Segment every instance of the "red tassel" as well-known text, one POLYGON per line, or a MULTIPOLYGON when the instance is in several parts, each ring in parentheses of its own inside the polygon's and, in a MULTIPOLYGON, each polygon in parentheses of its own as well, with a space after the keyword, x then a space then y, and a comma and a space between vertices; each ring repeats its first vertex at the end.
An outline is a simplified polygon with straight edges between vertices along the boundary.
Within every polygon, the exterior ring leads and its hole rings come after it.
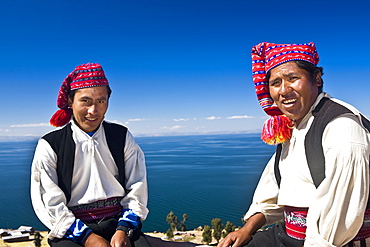
POLYGON ((66 109, 61 109, 59 110, 52 116, 50 120, 50 124, 55 127, 59 127, 63 126, 69 122, 72 116, 72 109, 68 108, 66 109))
POLYGON ((291 138, 292 130, 294 123, 293 121, 284 115, 275 115, 277 116, 272 116, 267 120, 264 123, 261 135, 261 139, 265 142, 270 145, 274 145, 282 143, 290 139, 291 138))

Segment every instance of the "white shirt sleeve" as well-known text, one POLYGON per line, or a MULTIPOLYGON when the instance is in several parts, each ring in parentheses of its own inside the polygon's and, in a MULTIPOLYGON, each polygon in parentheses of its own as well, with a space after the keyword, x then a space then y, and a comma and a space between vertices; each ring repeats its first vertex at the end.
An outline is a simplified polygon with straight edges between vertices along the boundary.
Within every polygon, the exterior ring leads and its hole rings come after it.
POLYGON ((131 209, 142 221, 146 219, 149 211, 147 208, 148 194, 146 174, 146 169, 144 153, 135 141, 131 133, 128 130, 126 137, 126 141, 124 150, 125 154, 124 160, 125 164, 125 170, 126 186, 127 194, 122 200, 121 205, 126 209, 131 209))
POLYGON ((323 135, 323 147, 326 165, 325 168, 325 178, 318 188, 315 201, 310 205, 307 217, 307 227, 305 247, 312 246, 343 246, 355 237, 363 222, 363 215, 366 208, 369 191, 369 142, 366 131, 358 124, 358 119, 354 116, 348 117, 339 117, 327 125, 323 135))
POLYGON ((36 214, 42 223, 50 229, 49 238, 62 238, 75 220, 73 213, 66 207, 66 199, 62 190, 58 187, 57 182, 58 182, 56 170, 56 163, 57 157, 53 150, 47 141, 43 139, 40 139, 36 148, 32 165, 31 176, 31 200, 36 214))

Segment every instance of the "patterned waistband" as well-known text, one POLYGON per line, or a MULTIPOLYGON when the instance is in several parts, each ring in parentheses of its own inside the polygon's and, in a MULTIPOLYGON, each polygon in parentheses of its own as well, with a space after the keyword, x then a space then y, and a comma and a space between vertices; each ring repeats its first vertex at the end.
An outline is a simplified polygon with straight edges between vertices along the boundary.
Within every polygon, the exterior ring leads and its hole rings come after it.
POLYGON ((293 238, 301 240, 304 240, 306 236, 306 220, 308 209, 309 208, 301 208, 295 207, 285 206, 284 213, 285 222, 286 230, 287 235, 293 238))
POLYGON ((92 203, 69 207, 70 210, 72 211, 76 218, 86 222, 99 220, 104 218, 111 217, 115 216, 121 213, 123 208, 122 207, 120 203, 122 199, 122 197, 116 197, 112 198, 109 198, 104 200, 100 200, 92 203))
POLYGON ((367 209, 365 212, 364 216, 364 220, 362 225, 358 233, 354 239, 351 241, 358 241, 363 240, 370 237, 370 209, 367 209))

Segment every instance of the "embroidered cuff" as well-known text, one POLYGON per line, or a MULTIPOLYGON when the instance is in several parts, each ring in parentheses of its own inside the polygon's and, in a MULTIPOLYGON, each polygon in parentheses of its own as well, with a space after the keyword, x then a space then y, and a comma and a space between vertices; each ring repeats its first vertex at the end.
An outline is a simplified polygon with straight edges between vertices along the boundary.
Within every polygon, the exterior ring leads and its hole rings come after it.
POLYGON ((118 222, 118 226, 123 226, 131 229, 136 230, 139 225, 141 222, 140 217, 135 214, 131 209, 124 209, 122 213, 122 215, 118 222))
POLYGON ((92 230, 80 220, 78 219, 76 219, 69 229, 67 231, 64 237, 71 240, 76 243, 81 244, 85 241, 88 236, 92 233, 92 230))

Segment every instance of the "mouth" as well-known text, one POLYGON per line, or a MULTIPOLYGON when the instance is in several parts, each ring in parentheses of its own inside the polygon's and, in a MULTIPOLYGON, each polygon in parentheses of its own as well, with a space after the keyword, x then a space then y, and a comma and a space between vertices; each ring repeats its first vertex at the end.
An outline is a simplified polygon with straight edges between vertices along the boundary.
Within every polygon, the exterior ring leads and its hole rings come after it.
POLYGON ((293 104, 298 100, 296 99, 285 99, 287 100, 283 100, 282 102, 284 105, 293 104))
POLYGON ((93 118, 89 117, 91 118, 86 117, 85 119, 89 121, 95 121, 99 118, 93 118))

